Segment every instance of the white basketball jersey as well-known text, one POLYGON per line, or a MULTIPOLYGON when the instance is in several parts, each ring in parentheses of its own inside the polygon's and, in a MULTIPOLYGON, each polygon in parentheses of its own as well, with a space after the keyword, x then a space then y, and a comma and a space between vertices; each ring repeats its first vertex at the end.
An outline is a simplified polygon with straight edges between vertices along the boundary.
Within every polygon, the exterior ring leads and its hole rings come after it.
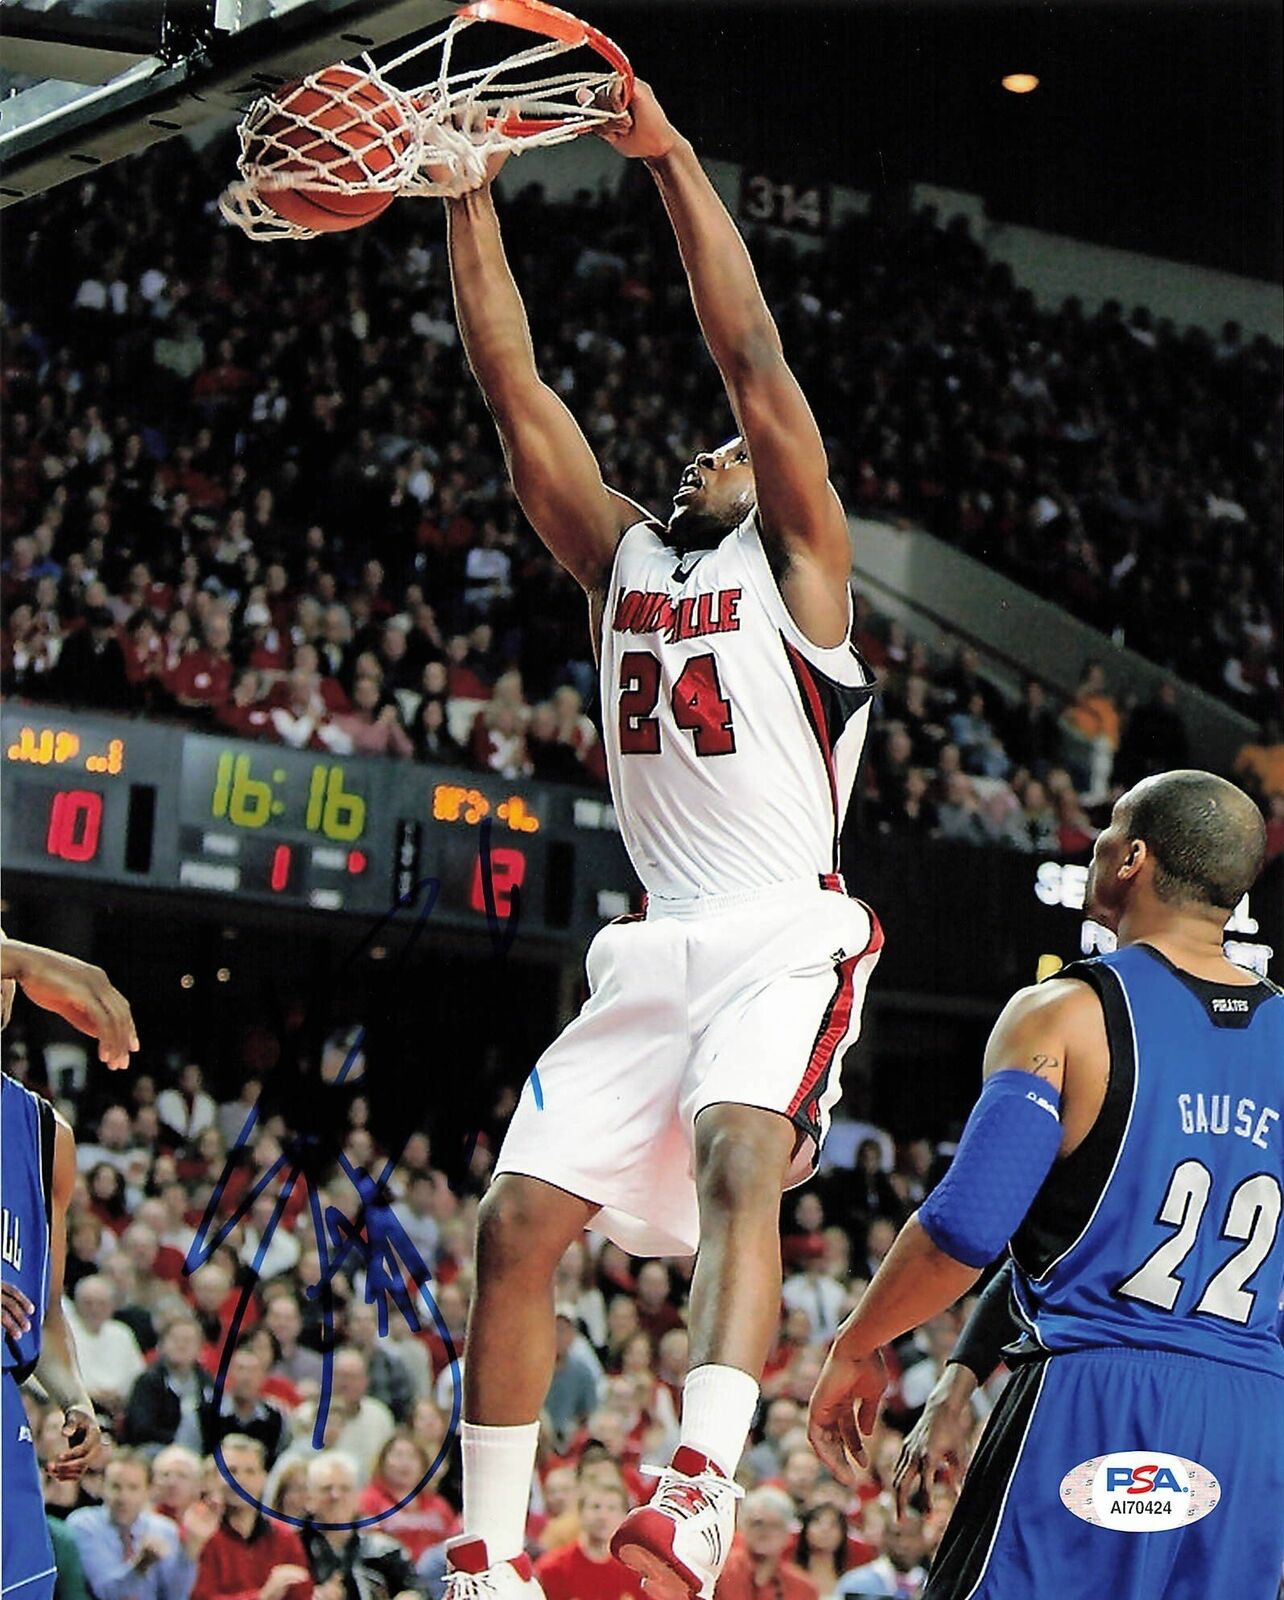
POLYGON ((652 896, 677 899, 733 893, 831 873, 838 869, 838 839, 865 739, 874 679, 851 643, 824 649, 808 641, 787 611, 762 544, 755 513, 715 548, 678 555, 653 522, 638 522, 625 532, 617 549, 602 623, 601 672, 602 716, 611 785, 625 845, 639 878, 652 896))

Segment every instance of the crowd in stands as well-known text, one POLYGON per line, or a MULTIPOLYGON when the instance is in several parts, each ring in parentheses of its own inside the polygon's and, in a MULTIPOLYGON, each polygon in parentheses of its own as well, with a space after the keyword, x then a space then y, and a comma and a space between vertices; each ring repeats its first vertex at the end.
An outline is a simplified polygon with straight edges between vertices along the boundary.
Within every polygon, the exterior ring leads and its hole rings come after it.
MULTIPOLYGON (((214 219, 218 158, 176 143, 33 200, 8 236, 1 375, 4 397, 0 687, 12 695, 168 717, 299 748, 424 760, 505 775, 604 782, 599 708, 582 596, 524 524, 455 332, 441 231, 429 208, 399 204, 378 226, 302 247, 256 248, 214 219)), ((1279 349, 1228 328, 1219 341, 1117 310, 1044 312, 956 223, 923 212, 900 227, 854 217, 805 258, 780 240, 756 242, 760 270, 789 351, 823 424, 837 486, 853 510, 916 519, 1264 722, 1279 713, 1280 565, 1279 349)), ((1187 759, 1187 740, 1171 688, 1138 707, 1120 703, 1097 663, 1067 705, 1031 681, 1013 703, 966 645, 935 650, 861 605, 856 636, 882 683, 859 815, 871 827, 1023 849, 1085 850, 1118 784, 1187 759)), ((509 248, 529 302, 540 368, 578 414, 611 482, 663 514, 682 464, 730 424, 716 374, 702 351, 676 254, 648 223, 650 197, 626 190, 555 205, 530 189, 504 207, 509 248)), ((1284 843, 1278 724, 1243 767, 1284 843)))
MULTIPOLYGON (((85 1593, 142 1600, 226 1600, 252 1592, 277 1600, 442 1594, 445 1540, 459 1530, 461 1487, 453 1425, 473 1282, 473 1240, 487 1162, 448 1181, 424 1132, 409 1136, 385 1192, 393 1218, 430 1268, 437 1315, 417 1295, 414 1327, 387 1298, 363 1254, 356 1252, 330 1277, 336 1310, 331 1336, 314 1286, 322 1276, 301 1182, 283 1201, 281 1174, 250 1204, 246 1197, 290 1144, 291 1128, 266 1110, 226 1183, 216 1184, 263 1086, 257 1076, 219 1085, 183 1057, 172 1072, 131 1071, 128 1079, 47 1082, 43 1053, 19 1024, 6 1039, 5 1070, 56 1097, 78 1128, 78 1179, 69 1212, 65 1294, 86 1383, 110 1441, 80 1484, 44 1479, 65 1599, 85 1593), (266 1520, 225 1482, 214 1450, 238 1485, 278 1517, 266 1520), (332 1394, 323 1402, 324 1349, 330 1352, 332 1394), (352 1531, 354 1521, 386 1512, 383 1520, 352 1531)), ((846 1595, 916 1596, 953 1499, 946 1485, 903 1521, 893 1517, 890 1475, 902 1441, 940 1372, 963 1308, 905 1340, 890 1354, 894 1383, 866 1473, 855 1493, 829 1479, 806 1441, 805 1408, 829 1340, 937 1173, 937 1150, 923 1138, 896 1147, 884 1129, 849 1121, 836 1123, 824 1171, 782 1203, 783 1292, 778 1336, 764 1375, 762 1402, 739 1476, 746 1490, 736 1551, 719 1588, 719 1600, 745 1600, 778 1576, 790 1600, 846 1595)), ((549 1600, 619 1600, 636 1593, 636 1580, 608 1555, 609 1537, 627 1509, 652 1492, 643 1465, 667 1460, 676 1438, 688 1349, 685 1316, 691 1260, 638 1260, 588 1234, 563 1258, 556 1277, 557 1365, 545 1404, 526 1540, 549 1600)), ((364 1095, 349 1094, 341 1148, 356 1168, 382 1170, 364 1095)), ((368 1219, 352 1184, 337 1166, 317 1175, 321 1200, 360 1227, 368 1219)), ((25 1396, 42 1460, 62 1450, 61 1417, 27 1388, 25 1396)), ((978 1423, 993 1397, 981 1392, 978 1423)))

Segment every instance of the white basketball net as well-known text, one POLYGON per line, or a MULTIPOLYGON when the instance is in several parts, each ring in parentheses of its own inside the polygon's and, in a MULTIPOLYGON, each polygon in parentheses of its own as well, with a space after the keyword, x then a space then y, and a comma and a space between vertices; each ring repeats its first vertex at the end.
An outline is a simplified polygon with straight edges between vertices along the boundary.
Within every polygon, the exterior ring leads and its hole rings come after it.
POLYGON ((310 74, 282 93, 257 99, 240 123, 239 178, 219 196, 222 215, 256 241, 317 238, 319 232, 284 219, 263 198, 264 193, 290 189, 349 195, 376 192, 418 196, 459 196, 484 182, 488 157, 501 150, 511 153, 568 141, 610 119, 613 111, 592 102, 617 76, 610 63, 544 76, 530 76, 533 68, 582 45, 546 37, 495 64, 451 73, 453 45, 460 32, 480 18, 456 15, 442 31, 379 68, 367 54, 346 69, 344 85, 322 82, 323 73, 310 74), (418 87, 406 90, 389 83, 388 75, 433 50, 440 49, 437 76, 418 87), (364 144, 345 146, 343 131, 361 125, 364 144), (504 130, 515 118, 526 124, 520 132, 504 130), (333 117, 331 107, 340 107, 345 115, 333 117))

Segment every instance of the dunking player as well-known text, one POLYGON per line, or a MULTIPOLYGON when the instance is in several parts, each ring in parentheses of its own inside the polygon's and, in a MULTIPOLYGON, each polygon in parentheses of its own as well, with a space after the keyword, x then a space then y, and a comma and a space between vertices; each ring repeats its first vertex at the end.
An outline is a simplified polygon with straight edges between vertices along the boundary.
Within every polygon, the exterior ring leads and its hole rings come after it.
POLYGON ((951 1304, 1010 1240, 1019 1342, 1009 1359, 1016 1370, 989 1422, 935 1561, 924 1600, 1012 1600, 1052 1592, 1061 1600, 1275 1600, 1284 1550, 1284 1360, 1279 1323, 1284 1266, 1281 1208, 1284 1162, 1284 992, 1224 958, 1223 927, 1263 864, 1264 823, 1246 794, 1206 772, 1180 771, 1149 778, 1121 797, 1096 845, 1087 887, 1087 913, 1119 935, 1118 952, 1076 965, 1009 1001, 987 1045, 984 1086, 948 1174, 907 1225, 834 1345, 811 1402, 811 1441, 840 1478, 873 1423, 885 1376, 878 1348, 951 1304), (1088 1478, 1136 1512, 1125 1532, 1114 1523, 1110 1494, 1083 1520, 1062 1503, 1062 1479, 1086 1462, 1088 1478), (1184 1521, 1198 1488, 1217 1478, 1221 1499, 1202 1520, 1184 1521))
POLYGON ((665 524, 604 485, 590 448, 560 398, 539 380, 522 303, 507 266, 489 189, 446 203, 457 315, 468 358, 498 425, 513 482, 530 523, 585 590, 601 685, 611 785, 626 847, 649 896, 645 917, 608 924, 588 950, 589 1001, 543 1057, 516 1110, 479 1223, 477 1289, 467 1336, 463 1430, 464 1535, 448 1552, 457 1594, 520 1595, 531 1581, 521 1553, 540 1411, 554 1366, 553 1270, 570 1241, 592 1226, 639 1255, 699 1252, 690 1301, 691 1369, 685 1388, 680 1444, 649 1506, 625 1519, 612 1547, 659 1596, 710 1595, 734 1533, 735 1470, 758 1400, 758 1381, 779 1312, 779 1196, 811 1170, 839 1089, 837 1063, 857 1032, 864 989, 882 943, 877 922, 836 877, 838 836, 864 738, 872 680, 850 643, 850 538, 815 421, 790 370, 742 240, 692 151, 641 84, 629 113, 608 126, 610 143, 649 165, 674 229, 705 341, 721 373, 741 434, 686 466, 665 524))
MULTIPOLYGON (((0 1593, 15 1600, 45 1600, 54 1593, 55 1566, 45 1520, 39 1469, 19 1386, 33 1374, 63 1413, 67 1446, 48 1468, 59 1479, 74 1480, 83 1474, 99 1444, 99 1431, 78 1365, 73 1337, 62 1313, 67 1208, 77 1175, 73 1131, 51 1106, 5 1074, 0 1077, 0 1199, 2 1203, 2 1320, 4 1336, 0 1454, 0 1593)), ((58 1013, 100 1041, 100 1058, 111 1067, 124 1067, 138 1043, 128 1005, 99 969, 56 951, 4 939, 0 933, 0 1026, 8 1020, 17 985, 38 1005, 58 1013)))

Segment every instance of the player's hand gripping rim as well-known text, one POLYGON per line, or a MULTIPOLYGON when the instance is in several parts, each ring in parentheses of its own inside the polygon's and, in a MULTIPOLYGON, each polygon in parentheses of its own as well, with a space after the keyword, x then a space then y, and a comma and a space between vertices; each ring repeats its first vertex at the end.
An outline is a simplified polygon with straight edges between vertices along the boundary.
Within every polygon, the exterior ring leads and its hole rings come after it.
POLYGON ((860 1357, 846 1356, 836 1342, 826 1360, 810 1402, 808 1417, 808 1438, 814 1450, 833 1477, 849 1486, 855 1486, 869 1461, 864 1442, 872 1433, 877 1423, 879 1404, 887 1386, 887 1370, 880 1351, 860 1357))
POLYGON ((580 90, 581 102, 618 113, 592 131, 626 157, 647 160, 659 160, 668 155, 681 138, 668 120, 649 84, 640 79, 635 80, 633 95, 628 105, 624 105, 624 85, 618 78, 594 95, 580 90))

